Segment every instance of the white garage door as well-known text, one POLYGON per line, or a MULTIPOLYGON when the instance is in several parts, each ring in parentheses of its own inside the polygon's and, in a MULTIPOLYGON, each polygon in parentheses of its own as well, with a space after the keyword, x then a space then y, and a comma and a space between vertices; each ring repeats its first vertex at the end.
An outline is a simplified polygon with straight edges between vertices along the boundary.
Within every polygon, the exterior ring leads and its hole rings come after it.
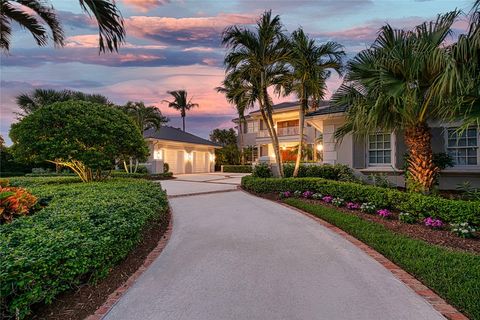
POLYGON ((193 172, 195 173, 199 173, 206 172, 205 167, 205 157, 204 152, 201 152, 195 151, 193 157, 193 172))
POLYGON ((164 162, 169 164, 169 171, 170 171, 175 174, 182 173, 181 163, 178 162, 179 158, 178 154, 181 153, 177 150, 171 149, 166 149, 164 150, 165 158, 164 162))

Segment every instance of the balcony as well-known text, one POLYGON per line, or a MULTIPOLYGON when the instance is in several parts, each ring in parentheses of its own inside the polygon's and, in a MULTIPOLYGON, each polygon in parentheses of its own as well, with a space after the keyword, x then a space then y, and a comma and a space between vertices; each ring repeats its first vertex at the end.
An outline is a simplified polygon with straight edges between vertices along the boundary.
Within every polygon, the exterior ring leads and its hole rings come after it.
MULTIPOLYGON (((297 126, 290 126, 292 127, 287 127, 279 128, 276 130, 279 137, 284 136, 291 136, 298 135, 299 133, 299 127, 297 126)), ((269 137, 269 135, 268 130, 261 130, 257 132, 257 137, 260 138, 269 137)))

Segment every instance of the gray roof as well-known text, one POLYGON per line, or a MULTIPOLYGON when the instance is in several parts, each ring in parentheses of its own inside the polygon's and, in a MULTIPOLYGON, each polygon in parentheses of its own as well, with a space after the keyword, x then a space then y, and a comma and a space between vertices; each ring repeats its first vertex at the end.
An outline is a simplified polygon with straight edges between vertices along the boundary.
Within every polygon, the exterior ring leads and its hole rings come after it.
POLYGON ((343 113, 347 110, 347 106, 346 105, 344 106, 329 106, 321 108, 318 109, 312 112, 306 114, 306 117, 308 117, 320 115, 332 114, 339 113, 343 113))
MULTIPOLYGON (((292 102, 284 102, 274 105, 273 106, 273 110, 277 110, 289 108, 294 107, 300 107, 300 102, 298 101, 294 101, 292 102)), ((330 102, 326 100, 323 100, 319 102, 319 106, 320 108, 328 106, 330 102)), ((258 110, 254 111, 250 112, 252 113, 257 113, 260 111, 258 110)))
POLYGON ((162 140, 167 140, 172 141, 183 142, 193 144, 207 145, 216 147, 220 147, 220 145, 187 132, 182 131, 181 129, 175 128, 168 126, 162 126, 159 130, 149 129, 144 132, 144 138, 152 138, 162 140))

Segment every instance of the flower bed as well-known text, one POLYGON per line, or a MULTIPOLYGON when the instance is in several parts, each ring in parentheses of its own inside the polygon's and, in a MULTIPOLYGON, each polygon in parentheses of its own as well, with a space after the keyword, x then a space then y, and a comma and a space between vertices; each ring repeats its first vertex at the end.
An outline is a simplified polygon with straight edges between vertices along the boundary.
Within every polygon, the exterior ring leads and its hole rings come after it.
POLYGON ((105 276, 113 266, 123 259, 139 242, 142 231, 154 220, 166 220, 168 207, 166 195, 158 185, 144 180, 134 179, 113 179, 109 181, 84 184, 72 181, 70 177, 60 178, 26 178, 12 179, 11 184, 23 186, 34 195, 48 202, 45 208, 30 216, 19 217, 11 223, 0 226, 0 302, 1 318, 17 314, 19 318, 28 317, 32 304, 49 303, 58 294, 88 281, 94 281, 105 276))

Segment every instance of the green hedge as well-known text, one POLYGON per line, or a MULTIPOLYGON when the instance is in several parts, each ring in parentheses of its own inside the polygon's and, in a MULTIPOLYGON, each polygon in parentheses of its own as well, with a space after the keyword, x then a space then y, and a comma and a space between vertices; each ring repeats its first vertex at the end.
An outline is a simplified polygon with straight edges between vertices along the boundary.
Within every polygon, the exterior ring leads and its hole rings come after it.
POLYGON ((299 199, 285 199, 286 203, 313 214, 337 226, 375 249, 413 275, 435 291, 449 302, 469 315, 471 319, 480 319, 480 288, 479 284, 480 274, 480 255, 458 252, 397 234, 376 223, 367 221, 353 215, 346 214, 337 210, 318 205, 309 204, 299 199))
POLYGON ((264 193, 296 190, 317 192, 326 195, 330 195, 342 198, 348 201, 365 202, 370 202, 379 207, 392 209, 406 212, 423 217, 431 216, 439 218, 446 222, 468 222, 476 225, 480 225, 480 202, 456 200, 452 200, 434 196, 428 196, 417 193, 412 193, 391 189, 372 186, 349 182, 334 181, 318 178, 283 178, 285 179, 272 178, 264 179, 247 176, 242 178, 242 185, 245 189, 258 193, 264 193))
MULTIPOLYGON (((313 164, 307 165, 302 163, 299 168, 298 177, 314 177, 327 179, 339 181, 352 181, 356 180, 353 171, 349 166, 342 164, 337 164, 333 165, 329 164, 313 164)), ((284 177, 292 177, 294 172, 295 164, 284 164, 284 177)))
POLYGON ((157 184, 145 180, 135 179, 115 179, 105 182, 79 183, 69 177, 56 178, 26 178, 12 179, 11 184, 24 186, 33 193, 48 203, 46 207, 30 216, 19 218, 8 224, 0 225, 0 309, 5 317, 5 312, 11 316, 18 312, 20 318, 28 317, 31 305, 39 303, 49 303, 59 293, 75 287, 89 280, 95 280, 106 275, 111 267, 124 258, 138 243, 143 230, 154 220, 162 220, 166 224, 168 205, 166 195, 157 184))
POLYGON ((232 173, 251 173, 252 171, 252 166, 250 165, 223 165, 223 172, 232 173))

